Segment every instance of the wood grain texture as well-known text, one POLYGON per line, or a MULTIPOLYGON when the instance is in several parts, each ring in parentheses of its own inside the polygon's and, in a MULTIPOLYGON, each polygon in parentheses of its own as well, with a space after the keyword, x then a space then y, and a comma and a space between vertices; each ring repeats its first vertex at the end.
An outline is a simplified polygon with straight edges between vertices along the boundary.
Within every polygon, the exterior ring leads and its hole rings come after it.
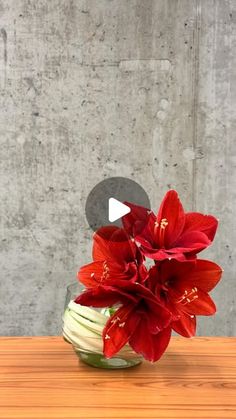
POLYGON ((61 337, 28 337, 20 338, 2 337, 0 341, 0 419, 54 419, 91 418, 95 419, 154 418, 205 418, 218 419, 236 418, 236 338, 196 338, 191 340, 174 337, 166 353, 158 363, 152 364, 145 362, 140 366, 124 370, 99 370, 79 363, 70 345, 66 344, 61 337))

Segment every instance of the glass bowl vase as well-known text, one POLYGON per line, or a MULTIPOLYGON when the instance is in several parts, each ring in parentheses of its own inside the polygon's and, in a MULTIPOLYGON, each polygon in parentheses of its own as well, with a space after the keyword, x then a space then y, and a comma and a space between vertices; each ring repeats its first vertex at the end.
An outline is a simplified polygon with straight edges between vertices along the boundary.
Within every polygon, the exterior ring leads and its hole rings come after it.
POLYGON ((142 362, 143 357, 132 350, 128 343, 116 354, 110 358, 106 358, 103 353, 103 340, 102 335, 103 329, 111 313, 109 308, 98 309, 79 305, 73 301, 78 294, 83 290, 76 284, 71 284, 67 289, 65 308, 63 319, 63 336, 66 341, 70 343, 79 359, 88 365, 99 368, 113 369, 126 368, 138 365, 142 362))

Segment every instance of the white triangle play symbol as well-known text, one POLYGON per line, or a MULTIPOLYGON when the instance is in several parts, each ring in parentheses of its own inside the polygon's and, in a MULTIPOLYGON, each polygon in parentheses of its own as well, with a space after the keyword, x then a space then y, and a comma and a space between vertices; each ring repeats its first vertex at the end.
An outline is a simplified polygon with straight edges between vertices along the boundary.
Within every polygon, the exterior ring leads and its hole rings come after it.
POLYGON ((119 219, 130 212, 131 212, 131 208, 119 201, 114 198, 109 198, 108 217, 109 221, 112 222, 113 222, 119 219))

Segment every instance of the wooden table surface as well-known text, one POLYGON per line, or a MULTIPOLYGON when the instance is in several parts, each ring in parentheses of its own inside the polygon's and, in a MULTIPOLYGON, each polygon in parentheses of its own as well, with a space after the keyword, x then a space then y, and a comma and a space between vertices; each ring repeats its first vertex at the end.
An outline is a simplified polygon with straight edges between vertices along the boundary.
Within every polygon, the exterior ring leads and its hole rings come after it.
POLYGON ((187 339, 174 337, 166 353, 159 362, 152 364, 145 362, 139 366, 121 370, 103 370, 93 368, 79 362, 70 345, 64 342, 61 337, 2 337, 0 341, 0 419, 45 419, 58 418, 68 419, 77 418, 110 419, 182 418, 208 418, 217 419, 236 418, 236 338, 201 338, 187 339))

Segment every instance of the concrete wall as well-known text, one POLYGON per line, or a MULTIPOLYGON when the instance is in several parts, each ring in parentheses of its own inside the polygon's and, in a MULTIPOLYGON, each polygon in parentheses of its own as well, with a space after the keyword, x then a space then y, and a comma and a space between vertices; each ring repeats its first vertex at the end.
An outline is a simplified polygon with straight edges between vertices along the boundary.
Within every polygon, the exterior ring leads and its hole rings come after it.
POLYGON ((213 294, 218 306, 218 314, 212 318, 199 319, 198 333, 204 335, 234 335, 236 331, 236 309, 235 250, 236 236, 235 197, 235 132, 236 4, 234 0, 57 0, 0 0, 0 185, 1 245, 0 278, 0 334, 9 335, 58 334, 60 329, 66 284, 74 281, 76 271, 80 265, 89 262, 92 233, 85 220, 84 207, 86 198, 92 187, 103 178, 122 175, 138 181, 149 193, 154 209, 158 207, 161 197, 169 187, 177 189, 186 208, 215 214, 220 220, 220 227, 213 247, 202 255, 222 264, 225 270, 224 279, 213 294))

